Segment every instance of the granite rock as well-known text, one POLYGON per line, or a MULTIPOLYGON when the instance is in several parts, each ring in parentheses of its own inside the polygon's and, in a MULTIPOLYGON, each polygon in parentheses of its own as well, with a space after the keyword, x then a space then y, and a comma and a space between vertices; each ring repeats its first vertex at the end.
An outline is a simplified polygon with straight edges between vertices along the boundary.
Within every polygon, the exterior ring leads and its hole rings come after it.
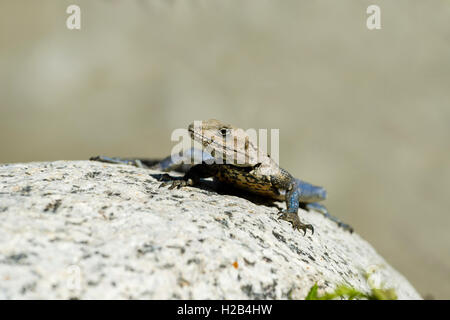
POLYGON ((371 281, 378 287, 394 288, 399 299, 422 299, 406 279, 389 265, 359 234, 345 232, 319 213, 300 210, 301 220, 315 225, 315 233, 304 236, 286 222, 277 220, 277 214, 283 203, 270 203, 247 196, 219 193, 210 182, 198 188, 190 187, 171 190, 159 188, 161 172, 123 165, 115 165, 89 161, 57 161, 0 165, 0 299, 303 299, 316 281, 319 286, 319 293, 329 292, 340 284, 347 284, 365 292, 370 290, 365 274, 371 273, 371 281))

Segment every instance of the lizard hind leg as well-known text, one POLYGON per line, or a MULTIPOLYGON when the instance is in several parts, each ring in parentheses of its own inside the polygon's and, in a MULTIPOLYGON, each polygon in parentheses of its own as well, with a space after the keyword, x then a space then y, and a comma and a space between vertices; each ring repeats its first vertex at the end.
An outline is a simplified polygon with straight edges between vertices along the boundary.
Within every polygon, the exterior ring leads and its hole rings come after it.
POLYGON ((278 219, 284 220, 291 223, 293 228, 296 230, 302 230, 306 236, 306 232, 309 228, 314 235, 314 227, 310 224, 305 224, 301 222, 298 216, 298 211, 299 205, 298 198, 300 191, 296 186, 292 186, 292 188, 287 192, 286 197, 286 203, 287 209, 280 212, 278 219))
POLYGON ((321 213, 327 218, 335 222, 337 225, 345 230, 349 231, 351 233, 353 232, 353 228, 349 225, 343 222, 338 218, 330 214, 325 206, 315 202, 311 203, 302 204, 302 208, 303 207, 309 211, 312 210, 321 213))

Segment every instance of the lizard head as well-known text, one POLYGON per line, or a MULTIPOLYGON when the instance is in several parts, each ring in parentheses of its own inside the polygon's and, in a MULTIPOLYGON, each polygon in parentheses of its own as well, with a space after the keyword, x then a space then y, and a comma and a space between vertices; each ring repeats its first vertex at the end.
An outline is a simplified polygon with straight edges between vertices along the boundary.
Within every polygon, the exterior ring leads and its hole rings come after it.
POLYGON ((239 166, 254 166, 261 162, 259 160, 260 153, 255 146, 256 136, 250 137, 247 132, 241 129, 214 119, 203 121, 195 121, 189 125, 188 130, 193 140, 202 144, 203 150, 208 152, 217 160, 222 159, 224 163, 239 166))

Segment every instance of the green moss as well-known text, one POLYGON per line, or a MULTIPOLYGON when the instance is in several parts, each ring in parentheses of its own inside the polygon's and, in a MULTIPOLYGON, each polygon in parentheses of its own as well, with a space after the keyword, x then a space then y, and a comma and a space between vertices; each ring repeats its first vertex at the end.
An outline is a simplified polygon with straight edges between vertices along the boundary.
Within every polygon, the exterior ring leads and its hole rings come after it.
POLYGON ((305 299, 306 300, 330 300, 338 298, 351 300, 356 299, 381 300, 397 300, 397 296, 395 290, 392 288, 386 289, 376 288, 373 283, 370 279, 370 273, 366 273, 366 278, 371 289, 370 293, 365 293, 358 290, 347 285, 343 284, 337 286, 335 290, 331 293, 326 293, 320 297, 318 294, 318 286, 316 282, 309 291, 305 299))

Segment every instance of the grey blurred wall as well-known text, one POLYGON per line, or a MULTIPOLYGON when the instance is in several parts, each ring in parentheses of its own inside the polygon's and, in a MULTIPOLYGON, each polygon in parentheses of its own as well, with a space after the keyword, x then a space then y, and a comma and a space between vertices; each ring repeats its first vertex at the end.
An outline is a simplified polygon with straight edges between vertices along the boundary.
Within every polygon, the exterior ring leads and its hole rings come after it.
POLYGON ((121 1, 1 0, 0 5, 0 163, 66 159, 86 159, 97 154, 156 157, 168 154, 174 144, 169 139, 173 129, 185 126, 195 119, 217 118, 244 128, 280 128, 280 164, 298 177, 325 186, 330 194, 326 204, 332 212, 348 222, 390 262, 402 272, 423 295, 450 299, 450 17, 450 2, 437 0, 357 1, 271 1, 265 0, 243 1, 121 1), (366 7, 375 3, 381 6, 382 30, 370 31, 366 28, 366 7), (66 6, 77 3, 81 8, 81 31, 66 29, 66 6))

